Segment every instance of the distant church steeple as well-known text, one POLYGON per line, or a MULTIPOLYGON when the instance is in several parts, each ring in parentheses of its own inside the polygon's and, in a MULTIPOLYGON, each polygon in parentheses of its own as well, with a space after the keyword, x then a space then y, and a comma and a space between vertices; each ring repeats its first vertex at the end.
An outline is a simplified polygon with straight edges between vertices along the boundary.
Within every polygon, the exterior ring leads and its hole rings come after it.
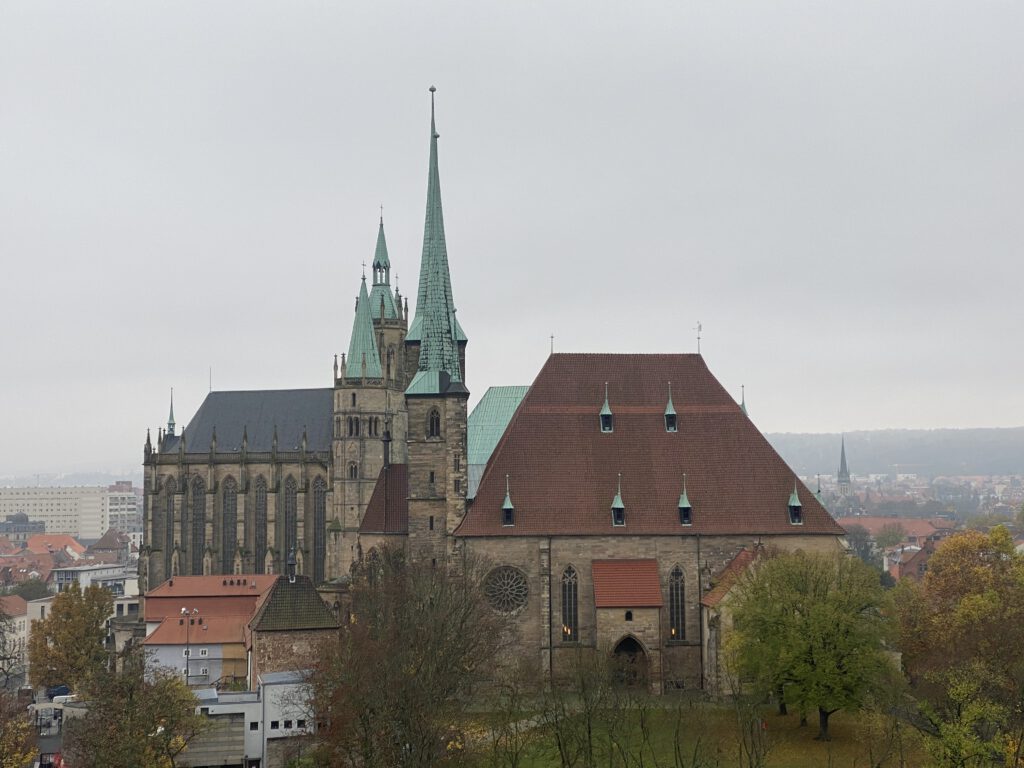
POLYGON ((170 408, 167 426, 167 434, 171 436, 175 436, 175 424, 173 408, 173 386, 170 392, 170 408))
POLYGON ((842 496, 847 496, 850 491, 851 482, 850 475, 848 468, 845 450, 845 436, 841 437, 841 454, 837 480, 839 491, 842 496))
POLYGON ((370 293, 369 309, 374 320, 385 319, 393 320, 399 318, 400 308, 396 304, 395 297, 390 288, 390 262, 384 233, 383 216, 381 215, 376 245, 372 267, 372 289, 370 293))

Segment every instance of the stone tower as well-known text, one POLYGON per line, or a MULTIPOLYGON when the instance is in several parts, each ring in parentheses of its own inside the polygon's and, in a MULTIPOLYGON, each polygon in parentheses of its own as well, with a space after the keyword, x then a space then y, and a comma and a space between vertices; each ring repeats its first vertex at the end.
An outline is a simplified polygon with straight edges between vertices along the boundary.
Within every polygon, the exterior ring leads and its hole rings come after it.
POLYGON ((333 474, 333 518, 331 528, 328 577, 346 574, 357 555, 358 530, 384 462, 385 438, 391 439, 392 462, 404 464, 407 421, 404 393, 406 382, 402 351, 407 319, 401 308, 400 295, 392 294, 390 286, 390 263, 381 219, 374 258, 372 291, 367 291, 366 276, 362 278, 348 352, 334 368, 333 474))
POLYGON ((409 547, 412 555, 443 563, 447 557, 449 537, 465 515, 467 474, 467 405, 469 393, 465 383, 465 347, 467 339, 456 319, 445 240, 438 165, 437 134, 434 113, 434 90, 431 86, 430 152, 424 236, 416 312, 405 341, 407 371, 415 371, 405 392, 408 411, 409 547))

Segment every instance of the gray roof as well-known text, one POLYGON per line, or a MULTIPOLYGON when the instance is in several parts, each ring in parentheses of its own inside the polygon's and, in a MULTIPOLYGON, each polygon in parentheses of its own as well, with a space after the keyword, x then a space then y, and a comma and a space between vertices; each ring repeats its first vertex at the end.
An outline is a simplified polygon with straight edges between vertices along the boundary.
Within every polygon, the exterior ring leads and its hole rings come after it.
MULTIPOLYGON (((209 450, 213 429, 217 434, 217 452, 240 450, 244 428, 247 432, 248 450, 252 452, 270 452, 276 424, 279 451, 297 450, 301 445, 303 429, 307 431, 307 451, 330 451, 333 414, 333 390, 329 388, 315 389, 227 391, 209 393, 185 429, 186 450, 191 453, 203 453, 209 450)), ((165 440, 162 451, 177 450, 179 436, 165 440)))

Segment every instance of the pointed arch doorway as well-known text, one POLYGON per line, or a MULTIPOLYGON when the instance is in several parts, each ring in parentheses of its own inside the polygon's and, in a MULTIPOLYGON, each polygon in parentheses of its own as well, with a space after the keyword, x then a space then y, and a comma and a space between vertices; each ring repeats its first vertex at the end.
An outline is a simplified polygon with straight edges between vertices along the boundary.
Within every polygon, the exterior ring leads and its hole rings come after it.
POLYGON ((615 665, 616 677, 620 683, 629 687, 647 687, 650 677, 650 663, 646 649, 633 635, 626 635, 615 645, 612 655, 615 665))

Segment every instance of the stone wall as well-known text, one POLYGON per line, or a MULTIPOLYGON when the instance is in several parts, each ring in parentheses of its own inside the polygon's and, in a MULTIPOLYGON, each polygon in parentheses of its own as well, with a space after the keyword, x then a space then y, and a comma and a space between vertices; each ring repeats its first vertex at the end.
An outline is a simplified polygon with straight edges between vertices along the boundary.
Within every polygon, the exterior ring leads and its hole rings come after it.
POLYGON ((253 681, 259 676, 274 672, 294 671, 308 669, 315 665, 319 657, 319 645, 337 636, 337 629, 324 629, 312 630, 262 631, 253 633, 252 643, 253 681))

